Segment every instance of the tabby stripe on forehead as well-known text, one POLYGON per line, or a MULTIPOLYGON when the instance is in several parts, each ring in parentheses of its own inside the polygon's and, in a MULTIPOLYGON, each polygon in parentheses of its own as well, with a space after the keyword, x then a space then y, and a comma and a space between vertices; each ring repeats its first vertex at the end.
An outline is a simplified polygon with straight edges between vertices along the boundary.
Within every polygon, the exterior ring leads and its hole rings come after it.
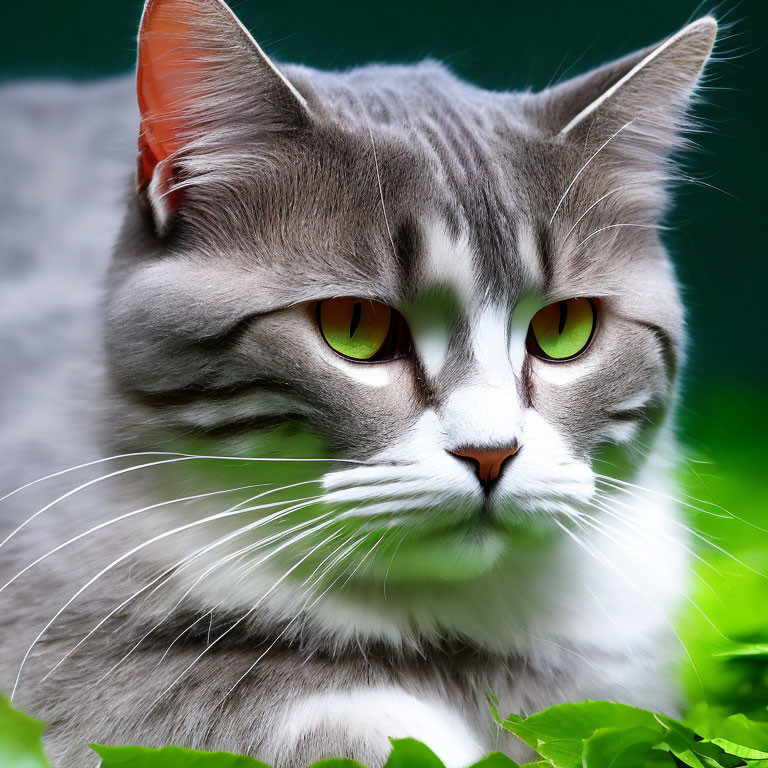
POLYGON ((537 239, 538 251, 543 279, 542 291, 547 295, 550 291, 553 279, 553 266, 552 257, 551 236, 549 230, 544 227, 540 227, 537 232, 537 239))
POLYGON ((433 102, 439 109, 430 114, 431 123, 421 129, 450 183, 450 189, 467 224, 468 234, 479 262, 474 266, 481 269, 491 294, 501 297, 509 287, 520 283, 519 264, 510 257, 516 252, 516 230, 511 224, 511 215, 494 183, 497 172, 494 164, 478 141, 477 134, 456 111, 450 101, 438 90, 428 86, 428 91, 433 102))
POLYGON ((421 231, 415 220, 409 218, 397 227, 394 233, 393 238, 395 253, 400 269, 400 290, 403 296, 409 297, 416 284, 416 266, 423 257, 424 244, 421 231))
POLYGON ((466 182, 457 184, 456 191, 468 221, 470 238, 474 243, 476 254, 485 277, 497 297, 502 296, 510 285, 519 284, 519 265, 509 257, 517 251, 517 232, 509 223, 508 212, 494 181, 495 167, 479 143, 475 133, 456 112, 451 104, 446 104, 444 111, 447 118, 451 118, 459 137, 458 143, 452 131, 453 142, 469 150, 470 160, 463 170, 474 183, 468 186, 466 182))

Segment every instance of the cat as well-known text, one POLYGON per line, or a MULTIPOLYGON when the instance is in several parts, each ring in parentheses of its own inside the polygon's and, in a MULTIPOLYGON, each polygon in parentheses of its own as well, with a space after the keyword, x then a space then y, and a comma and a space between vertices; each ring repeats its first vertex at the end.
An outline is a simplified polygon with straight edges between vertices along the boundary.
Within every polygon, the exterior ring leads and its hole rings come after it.
POLYGON ((685 341, 679 286, 659 232, 695 92, 715 41, 718 23, 706 15, 660 43, 538 92, 496 93, 473 87, 436 62, 330 72, 273 63, 221 0, 148 0, 141 20, 136 84, 123 78, 90 85, 16 85, 3 88, 3 487, 14 492, 0 503, 0 685, 18 706, 47 721, 46 749, 57 768, 82 768, 99 763, 88 742, 182 746, 249 754, 280 768, 296 768, 323 757, 346 755, 374 768, 385 763, 392 736, 422 739, 451 768, 467 765, 494 749, 524 761, 528 749, 494 724, 485 695, 491 690, 501 711, 529 714, 561 701, 616 699, 672 714, 680 703, 672 668, 681 653, 672 622, 687 590, 689 548, 675 488, 675 407, 685 341))

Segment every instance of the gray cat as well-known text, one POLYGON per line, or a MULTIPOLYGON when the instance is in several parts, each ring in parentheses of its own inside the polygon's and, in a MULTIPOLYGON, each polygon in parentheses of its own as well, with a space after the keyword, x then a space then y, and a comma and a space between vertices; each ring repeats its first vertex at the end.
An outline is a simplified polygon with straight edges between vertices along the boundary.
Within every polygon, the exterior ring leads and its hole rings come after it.
POLYGON ((25 486, 0 503, 0 686, 22 707, 48 722, 47 749, 59 768, 96 765, 87 742, 182 746, 247 753, 284 768, 341 755, 378 767, 389 752, 389 737, 413 736, 426 742, 451 768, 467 765, 495 748, 523 760, 527 751, 491 721, 485 691, 497 694, 500 711, 529 713, 568 699, 614 699, 673 713, 679 701, 669 666, 681 653, 671 622, 687 588, 689 544, 675 497, 674 404, 684 342, 683 313, 673 269, 658 236, 675 154, 684 145, 687 109, 715 40, 717 22, 704 17, 662 42, 539 93, 492 93, 461 82, 441 65, 370 66, 338 74, 273 64, 220 0, 149 0, 139 33, 138 114, 131 84, 6 86, 2 93, 2 483, 7 490, 25 486), (138 170, 128 176, 140 124, 138 170))

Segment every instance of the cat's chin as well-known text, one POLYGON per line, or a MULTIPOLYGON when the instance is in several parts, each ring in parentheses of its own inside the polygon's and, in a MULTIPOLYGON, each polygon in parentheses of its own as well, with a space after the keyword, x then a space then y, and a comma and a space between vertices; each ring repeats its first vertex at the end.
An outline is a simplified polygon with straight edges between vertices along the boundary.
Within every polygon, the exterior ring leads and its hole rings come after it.
POLYGON ((400 584, 434 582, 467 582, 500 568, 506 560, 522 550, 530 551, 541 545, 543 538, 540 532, 531 528, 510 528, 490 519, 480 519, 475 523, 461 527, 433 531, 426 535, 406 534, 389 547, 381 547, 365 572, 363 579, 384 580, 389 584, 400 584))

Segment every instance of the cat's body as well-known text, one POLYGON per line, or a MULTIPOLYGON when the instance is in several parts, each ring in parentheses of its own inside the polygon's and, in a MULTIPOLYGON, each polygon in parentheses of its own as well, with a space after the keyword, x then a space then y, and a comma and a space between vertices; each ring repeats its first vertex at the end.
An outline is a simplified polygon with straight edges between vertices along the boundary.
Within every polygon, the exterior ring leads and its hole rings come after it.
MULTIPOLYGON (((575 182, 619 132, 632 133, 624 118, 593 145, 590 131, 572 145, 545 136, 547 120, 569 122, 640 59, 621 61, 577 96, 537 104, 534 95, 493 95, 463 84, 438 65, 366 68, 347 74, 321 74, 299 67, 281 68, 317 120, 296 152, 290 144, 307 126, 278 82, 269 103, 295 126, 270 125, 277 145, 232 130, 212 137, 188 167, 182 207, 150 184, 136 200, 130 189, 137 115, 127 79, 94 86, 24 86, 3 89, 3 243, 2 488, 8 490, 55 470, 125 452, 169 451, 98 464, 33 485, 1 503, 0 540, 46 503, 95 477, 153 461, 167 461, 90 484, 32 520, 0 550, 0 585, 50 549, 117 516, 125 516, 48 556, 0 593, 0 689, 16 688, 16 703, 49 722, 49 751, 57 768, 96 764, 87 742, 172 744, 247 753, 289 768, 333 754, 381 765, 392 736, 421 738, 454 768, 497 748, 521 759, 526 750, 492 723, 484 693, 494 691, 502 712, 532 712, 562 700, 616 699, 672 713, 678 700, 669 665, 676 654, 673 616, 686 587, 687 555, 670 477, 675 455, 671 413, 682 334, 676 284, 651 226, 662 205, 662 161, 639 170, 677 118, 603 167, 604 182, 580 191, 575 182), (267 482, 321 484, 348 516, 363 498, 343 490, 394 484, 385 469, 412 495, 433 493, 433 501, 407 509, 438 519, 426 533, 383 526, 368 540, 364 526, 324 543, 313 526, 326 516, 291 519, 290 540, 271 527, 275 556, 244 561, 228 515, 200 527, 192 523, 260 494, 257 504, 272 501, 260 487, 229 496, 226 489, 267 482), (312 348, 303 304, 322 297, 372 294, 399 307, 412 327, 419 361, 412 383, 404 360, 362 366, 312 348), (557 298, 598 296, 602 315, 591 350, 602 384, 581 384, 580 363, 519 362, 515 314, 536 291, 557 298), (476 528, 472 516, 497 509, 487 496, 478 513, 474 475, 446 451, 484 438, 523 445, 504 480, 521 475, 514 515, 532 520, 476 528), (602 442, 620 446, 597 470, 632 486, 605 488, 609 529, 588 524, 551 530, 533 518, 590 503, 595 486, 586 461, 602 442), (174 452, 205 455, 341 457, 364 464, 311 464, 311 474, 268 475, 274 464, 229 462, 226 477, 174 452), (609 268, 564 257, 568 235, 612 227, 616 211, 635 217, 637 229, 615 229, 609 268), (108 257, 126 197, 128 210, 109 279, 106 367, 101 353, 100 304, 108 257), (508 364, 489 340, 498 340, 500 306, 514 308, 508 364), (448 317, 451 332, 440 349, 440 332, 420 346, 419 323, 435 323, 435 315, 448 317), (435 434, 446 441, 420 475, 409 475, 435 434), (617 207, 590 221, 596 200, 613 196, 617 207), (281 443, 264 448, 259 436, 277 429, 281 443), (432 312, 417 311, 421 290, 430 295, 432 312), (87 640, 43 681, 44 676, 85 636, 87 640), (205 547, 232 534, 220 551, 205 547)), ((251 120, 255 114, 246 98, 237 105, 251 120)), ((276 506, 234 523, 256 522, 276 506)), ((709 28, 693 52, 712 44, 709 28)), ((694 83, 706 51, 687 76, 694 83)))

